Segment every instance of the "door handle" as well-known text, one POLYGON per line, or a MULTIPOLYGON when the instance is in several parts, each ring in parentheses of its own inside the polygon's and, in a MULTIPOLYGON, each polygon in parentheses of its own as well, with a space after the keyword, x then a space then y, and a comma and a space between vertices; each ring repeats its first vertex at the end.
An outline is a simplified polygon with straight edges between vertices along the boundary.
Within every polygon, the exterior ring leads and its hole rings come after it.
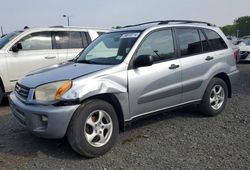
POLYGON ((168 68, 171 69, 175 69, 179 67, 179 65, 174 64, 170 64, 172 65, 168 68))
POLYGON ((47 59, 55 59, 57 57, 55 56, 47 56, 43 58, 47 59))
POLYGON ((205 60, 208 61, 215 59, 214 58, 210 56, 207 56, 205 60))

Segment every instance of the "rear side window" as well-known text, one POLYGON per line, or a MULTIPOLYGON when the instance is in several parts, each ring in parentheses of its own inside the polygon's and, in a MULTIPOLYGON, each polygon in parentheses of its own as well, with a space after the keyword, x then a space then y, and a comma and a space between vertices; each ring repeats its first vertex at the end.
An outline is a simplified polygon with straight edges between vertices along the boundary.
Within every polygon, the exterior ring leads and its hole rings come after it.
POLYGON ((83 44, 87 42, 83 42, 82 37, 82 36, 81 32, 72 31, 66 32, 68 31, 59 31, 54 33, 55 39, 55 48, 60 49, 73 49, 86 47, 83 44))
POLYGON ((85 48, 87 47, 89 43, 88 42, 88 36, 89 36, 87 32, 81 32, 81 36, 84 49, 85 48))
POLYGON ((55 32, 55 47, 58 49, 68 49, 69 47, 69 41, 68 32, 61 31, 59 32, 55 32))
POLYGON ((203 29, 203 30, 207 37, 213 49, 213 50, 217 51, 215 50, 219 50, 226 49, 227 47, 227 46, 223 39, 221 38, 219 34, 214 31, 206 29, 203 29))
POLYGON ((201 43, 200 38, 198 32, 198 30, 193 28, 177 28, 176 30, 176 34, 178 39, 180 48, 181 56, 188 56, 201 53, 202 51, 201 43))
POLYGON ((200 37, 202 45, 203 52, 205 53, 211 51, 211 48, 207 40, 201 30, 199 30, 200 37))
POLYGON ((21 44, 22 48, 21 50, 43 50, 52 49, 52 45, 51 32, 36 32, 38 33, 33 33, 26 36, 18 42, 21 44))
POLYGON ((69 32, 69 48, 83 48, 83 46, 80 32, 69 32))

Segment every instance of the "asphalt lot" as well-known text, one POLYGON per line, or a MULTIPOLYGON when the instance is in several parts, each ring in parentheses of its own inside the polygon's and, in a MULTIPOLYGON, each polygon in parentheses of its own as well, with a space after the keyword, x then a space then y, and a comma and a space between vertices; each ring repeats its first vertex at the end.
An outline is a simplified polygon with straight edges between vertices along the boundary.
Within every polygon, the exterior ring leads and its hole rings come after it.
POLYGON ((232 99, 230 99, 224 112, 216 117, 204 117, 198 113, 195 107, 189 107, 147 118, 137 122, 119 136, 117 143, 110 152, 101 157, 93 159, 87 159, 79 156, 72 150, 65 139, 61 140, 48 140, 39 138, 27 132, 16 123, 10 113, 7 101, 0 106, 0 169, 104 169, 200 169, 241 169, 245 170, 250 169, 250 84, 250 63, 239 64, 240 74, 240 79, 235 90, 232 99))

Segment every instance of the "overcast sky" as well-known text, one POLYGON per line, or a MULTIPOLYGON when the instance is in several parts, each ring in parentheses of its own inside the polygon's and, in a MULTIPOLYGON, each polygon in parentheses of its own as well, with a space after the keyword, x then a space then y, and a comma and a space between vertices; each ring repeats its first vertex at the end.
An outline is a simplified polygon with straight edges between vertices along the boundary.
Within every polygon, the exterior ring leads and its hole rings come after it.
POLYGON ((215 24, 221 26, 228 24, 232 24, 234 19, 238 17, 247 15, 250 16, 250 0, 151 0, 73 0, 1 0, 0 21, 0 26, 2 26, 5 32, 9 32, 13 30, 20 29, 27 25, 32 27, 58 25, 66 25, 67 23, 66 18, 61 17, 63 14, 70 15, 71 25, 78 26, 107 27, 140 23, 145 21, 174 19, 187 19, 207 21, 215 24))

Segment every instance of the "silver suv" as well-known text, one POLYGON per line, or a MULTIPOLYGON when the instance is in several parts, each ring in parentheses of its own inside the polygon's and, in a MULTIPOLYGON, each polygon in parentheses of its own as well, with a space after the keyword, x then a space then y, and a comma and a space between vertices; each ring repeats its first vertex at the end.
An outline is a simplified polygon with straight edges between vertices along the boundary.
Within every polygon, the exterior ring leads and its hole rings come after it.
POLYGON ((196 21, 173 20, 169 21, 160 21, 128 26, 102 35, 93 42, 76 58, 71 62, 54 67, 50 67, 36 71, 19 80, 14 91, 10 96, 10 105, 14 116, 21 125, 36 135, 47 138, 61 138, 66 135, 70 144, 75 151, 82 155, 89 157, 96 157, 107 152, 115 142, 119 132, 127 123, 147 115, 188 104, 198 104, 201 112, 209 116, 214 116, 222 112, 226 105, 227 100, 232 94, 232 88, 238 74, 234 53, 228 41, 220 29, 209 23, 196 21))

